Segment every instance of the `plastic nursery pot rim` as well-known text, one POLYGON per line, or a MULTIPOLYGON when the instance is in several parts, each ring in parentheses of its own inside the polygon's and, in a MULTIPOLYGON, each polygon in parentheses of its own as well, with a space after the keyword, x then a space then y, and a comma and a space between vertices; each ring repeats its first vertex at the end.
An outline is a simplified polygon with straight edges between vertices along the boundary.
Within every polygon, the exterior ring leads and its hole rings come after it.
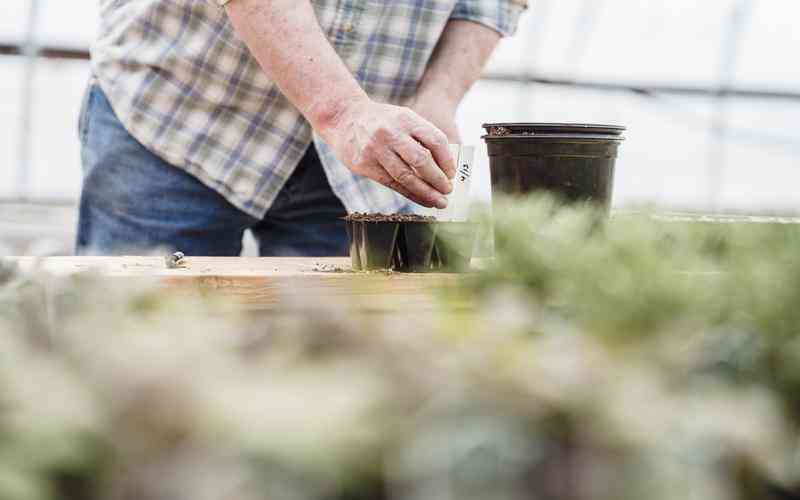
POLYGON ((512 134, 501 136, 485 135, 481 137, 487 142, 499 142, 511 140, 520 141, 520 140, 542 142, 616 142, 620 143, 624 141, 626 137, 620 136, 603 135, 589 134, 512 134))
POLYGON ((606 139, 614 137, 620 137, 627 128, 623 126, 603 124, 559 123, 537 123, 507 122, 505 123, 487 123, 482 126, 487 132, 484 138, 498 139, 506 137, 534 137, 539 135, 560 136, 595 136, 606 139))

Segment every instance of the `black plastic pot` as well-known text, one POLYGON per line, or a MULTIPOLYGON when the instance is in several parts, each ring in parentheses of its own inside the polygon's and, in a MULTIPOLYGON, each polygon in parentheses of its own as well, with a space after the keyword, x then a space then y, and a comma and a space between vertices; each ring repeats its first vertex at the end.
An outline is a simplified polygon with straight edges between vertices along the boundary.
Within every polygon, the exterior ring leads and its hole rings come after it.
POLYGON ((435 243, 434 266, 443 272, 463 272, 469 269, 472 256, 478 232, 478 228, 476 224, 468 222, 436 222, 437 234, 435 243))
POLYGON ((345 219, 350 242, 350 251, 353 270, 393 270, 401 272, 463 272, 469 270, 473 250, 477 236, 477 224, 465 222, 438 222, 430 220, 393 222, 385 221, 345 219))
POLYGON ((353 222, 348 224, 352 236, 351 245, 351 257, 354 267, 358 264, 358 270, 379 270, 392 268, 399 228, 399 223, 393 222, 353 222))
POLYGON ((362 270, 362 267, 360 257, 360 246, 363 245, 363 238, 362 223, 355 223, 350 221, 346 221, 346 226, 348 237, 350 244, 349 248, 351 260, 352 269, 356 271, 362 270))
POLYGON ((401 224, 401 229, 398 238, 396 258, 396 269, 407 272, 428 272, 433 269, 432 258, 436 237, 436 224, 432 222, 406 222, 401 224))
POLYGON ((607 125, 534 123, 496 123, 483 125, 488 134, 483 137, 488 146, 493 192, 509 195, 525 195, 539 191, 554 193, 569 202, 593 202, 606 209, 610 207, 613 189, 614 171, 619 145, 624 139, 622 134, 626 127, 607 125))

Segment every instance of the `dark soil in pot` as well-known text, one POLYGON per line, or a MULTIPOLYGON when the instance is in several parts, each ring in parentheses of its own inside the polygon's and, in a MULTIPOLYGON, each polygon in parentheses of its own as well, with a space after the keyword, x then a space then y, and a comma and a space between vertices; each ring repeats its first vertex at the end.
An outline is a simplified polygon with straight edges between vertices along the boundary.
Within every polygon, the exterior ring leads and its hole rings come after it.
POLYGON ((356 213, 351 213, 343 219, 348 222, 370 222, 374 223, 385 222, 433 222, 437 219, 433 217, 410 214, 378 214, 356 213))

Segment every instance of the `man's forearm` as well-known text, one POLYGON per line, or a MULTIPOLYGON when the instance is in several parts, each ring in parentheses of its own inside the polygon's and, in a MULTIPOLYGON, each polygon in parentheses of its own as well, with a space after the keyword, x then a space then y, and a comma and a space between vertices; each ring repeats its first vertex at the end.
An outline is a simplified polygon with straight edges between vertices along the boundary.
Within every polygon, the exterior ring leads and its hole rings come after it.
POLYGON ((277 84, 281 91, 309 121, 315 129, 321 130, 331 126, 346 104, 369 99, 330 44, 321 29, 310 1, 306 0, 236 0, 227 7, 229 18, 240 37, 244 40, 266 74, 277 84))
POLYGON ((454 106, 458 105, 475 82, 479 79, 488 60, 501 38, 500 34, 490 28, 470 21, 452 20, 447 25, 434 53, 418 89, 417 95, 434 95, 439 98, 449 100, 454 106))
POLYGON ((447 25, 430 61, 416 93, 408 103, 412 108, 445 132, 450 142, 455 143, 461 142, 461 137, 455 119, 456 110, 467 92, 480 77, 486 63, 501 37, 499 33, 487 27, 470 21, 458 20, 451 20, 447 25))

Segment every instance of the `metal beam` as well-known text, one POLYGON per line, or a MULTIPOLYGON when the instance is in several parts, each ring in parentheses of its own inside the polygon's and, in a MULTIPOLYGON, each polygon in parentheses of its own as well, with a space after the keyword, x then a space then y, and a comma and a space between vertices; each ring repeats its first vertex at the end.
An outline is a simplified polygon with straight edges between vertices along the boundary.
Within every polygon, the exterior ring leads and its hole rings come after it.
MULTIPOLYGON (((532 84, 571 87, 602 91, 631 92, 644 95, 667 94, 705 97, 742 98, 789 100, 800 100, 800 90, 792 90, 761 88, 754 88, 737 86, 723 87, 682 85, 676 84, 627 81, 610 81, 552 76, 535 73, 515 73, 494 71, 484 75, 483 80, 487 81, 533 85, 532 84)), ((38 57, 54 59, 88 60, 89 52, 84 49, 54 46, 40 46, 37 50, 38 57)), ((23 49, 19 44, 0 43, 0 55, 19 56, 23 54, 23 49)))
MULTIPOLYGON (((89 60, 90 56, 88 51, 82 48, 75 48, 48 46, 39 46, 37 49, 37 55, 42 58, 53 59, 84 60, 89 60)), ((0 43, 0 55, 13 56, 24 56, 24 48, 22 45, 6 43, 0 43)))
POLYGON ((602 91, 631 92, 645 95, 668 94, 707 97, 742 98, 793 100, 800 100, 800 91, 758 88, 750 88, 737 86, 723 87, 681 85, 675 84, 656 84, 643 82, 605 81, 576 78, 567 78, 555 77, 537 74, 520 74, 501 72, 491 72, 483 75, 483 80, 489 81, 530 85, 534 84, 571 87, 602 91))
POLYGON ((20 101, 20 129, 18 149, 19 161, 16 180, 16 192, 20 195, 28 193, 30 189, 30 182, 32 175, 32 163, 31 159, 32 143, 34 92, 34 83, 36 76, 38 53, 37 29, 40 11, 40 0, 30 0, 24 45, 20 46, 20 53, 25 59, 24 68, 22 74, 22 83, 20 101))

